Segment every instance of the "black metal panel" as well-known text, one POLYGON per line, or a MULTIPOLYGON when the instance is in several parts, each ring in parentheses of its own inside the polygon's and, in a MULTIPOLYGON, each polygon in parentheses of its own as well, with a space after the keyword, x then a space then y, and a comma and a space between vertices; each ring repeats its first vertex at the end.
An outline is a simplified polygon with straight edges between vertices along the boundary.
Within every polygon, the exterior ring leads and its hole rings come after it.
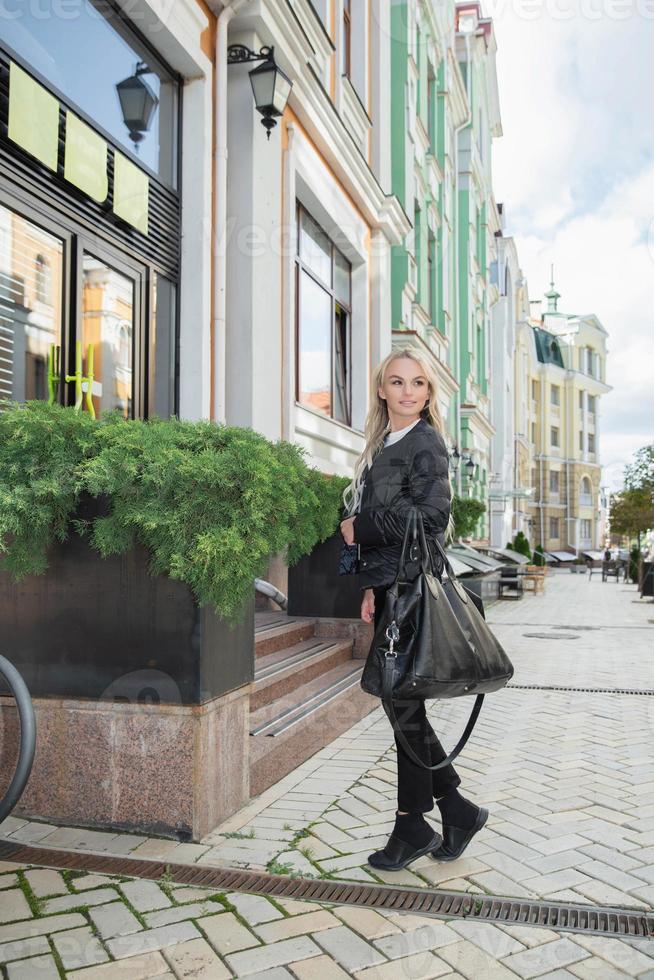
MULTIPOLYGON (((187 585, 164 576, 153 577, 148 573, 149 553, 140 546, 125 554, 104 559, 74 532, 68 541, 50 548, 48 572, 14 583, 6 572, 0 572, 0 647, 3 654, 19 669, 33 697, 64 697, 187 704, 199 704, 251 681, 254 673, 254 589, 240 624, 233 629, 216 616, 211 606, 198 607, 187 585)), ((97 513, 96 503, 92 501, 90 513, 97 513)))
MULTIPOLYGON (((109 194, 106 202, 99 205, 63 177, 63 117, 66 109, 60 99, 60 138, 59 171, 55 174, 8 138, 9 55, 0 48, 0 173, 3 178, 31 191, 34 195, 65 214, 75 217, 90 233, 122 247, 128 254, 146 261, 175 281, 179 276, 181 229, 181 208, 178 194, 149 174, 149 211, 147 236, 116 216, 111 209, 114 162, 114 147, 110 139, 104 137, 109 145, 108 162, 109 194)), ((123 149, 116 146, 117 151, 124 153, 123 149)))

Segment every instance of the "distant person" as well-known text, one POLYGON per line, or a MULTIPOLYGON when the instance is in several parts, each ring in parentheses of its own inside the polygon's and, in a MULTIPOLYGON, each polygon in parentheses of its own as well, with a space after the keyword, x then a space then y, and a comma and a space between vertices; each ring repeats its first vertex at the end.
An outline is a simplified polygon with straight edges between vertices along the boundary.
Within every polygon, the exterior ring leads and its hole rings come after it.
POLYGON ((592 577, 593 571, 594 566, 593 559, 589 557, 587 557, 586 562, 586 566, 588 570, 589 574, 589 579, 593 578, 592 577))

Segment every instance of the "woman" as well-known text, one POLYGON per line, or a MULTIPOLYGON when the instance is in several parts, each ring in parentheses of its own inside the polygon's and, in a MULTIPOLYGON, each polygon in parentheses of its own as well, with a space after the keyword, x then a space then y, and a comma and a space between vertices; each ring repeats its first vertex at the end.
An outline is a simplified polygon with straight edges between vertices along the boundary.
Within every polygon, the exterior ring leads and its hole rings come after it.
MULTIPOLYGON (((365 424, 365 448, 355 467, 354 479, 344 492, 346 518, 339 525, 346 544, 359 544, 362 591, 361 619, 378 626, 388 588, 396 578, 408 514, 414 506, 421 511, 428 541, 437 536, 442 545, 450 525, 450 501, 449 462, 437 398, 436 379, 430 365, 411 347, 393 350, 374 371, 371 404, 365 424)), ((393 830, 384 848, 368 856, 370 866, 386 870, 399 870, 424 854, 431 853, 436 860, 451 861, 459 857, 475 834, 487 821, 488 811, 466 799, 457 791, 461 781, 452 764, 432 772, 412 761, 395 735, 398 769, 398 807, 393 830), (423 814, 434 809, 434 798, 440 811, 443 833, 442 838, 425 819, 423 814)), ((447 757, 426 716, 424 700, 418 699, 393 700, 399 725, 414 751, 429 766, 447 757)), ((442 562, 436 549, 430 548, 433 569, 442 572, 442 562)))

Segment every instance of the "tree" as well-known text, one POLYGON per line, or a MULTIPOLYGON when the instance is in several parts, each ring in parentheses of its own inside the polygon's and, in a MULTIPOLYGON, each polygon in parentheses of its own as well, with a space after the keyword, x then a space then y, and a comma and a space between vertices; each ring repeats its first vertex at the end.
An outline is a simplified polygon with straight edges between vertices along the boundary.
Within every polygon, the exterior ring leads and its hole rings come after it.
POLYGON ((625 466, 625 488, 628 490, 649 490, 650 494, 654 493, 654 444, 643 447, 636 452, 634 462, 625 466))
POLYGON ((469 538, 473 536, 477 523, 485 512, 486 507, 483 502, 473 498, 463 498, 455 495, 452 500, 451 510, 454 522, 454 535, 458 538, 469 538))
POLYGON ((654 506, 652 488, 646 487, 639 488, 626 488, 612 496, 609 516, 610 528, 612 532, 630 537, 636 536, 638 540, 638 545, 640 549, 640 535, 654 527, 654 506))

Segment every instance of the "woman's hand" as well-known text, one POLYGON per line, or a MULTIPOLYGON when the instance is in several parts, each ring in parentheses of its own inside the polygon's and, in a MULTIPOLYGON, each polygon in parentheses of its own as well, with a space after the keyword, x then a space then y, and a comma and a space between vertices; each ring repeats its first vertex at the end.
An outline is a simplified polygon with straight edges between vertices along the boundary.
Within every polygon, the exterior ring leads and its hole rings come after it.
POLYGON ((350 545, 354 544, 354 531, 353 527, 355 518, 356 515, 343 520, 340 524, 340 529, 346 544, 350 545))
POLYGON ((361 618, 368 623, 373 623, 374 621, 375 601, 373 588, 365 590, 361 608, 361 618))

